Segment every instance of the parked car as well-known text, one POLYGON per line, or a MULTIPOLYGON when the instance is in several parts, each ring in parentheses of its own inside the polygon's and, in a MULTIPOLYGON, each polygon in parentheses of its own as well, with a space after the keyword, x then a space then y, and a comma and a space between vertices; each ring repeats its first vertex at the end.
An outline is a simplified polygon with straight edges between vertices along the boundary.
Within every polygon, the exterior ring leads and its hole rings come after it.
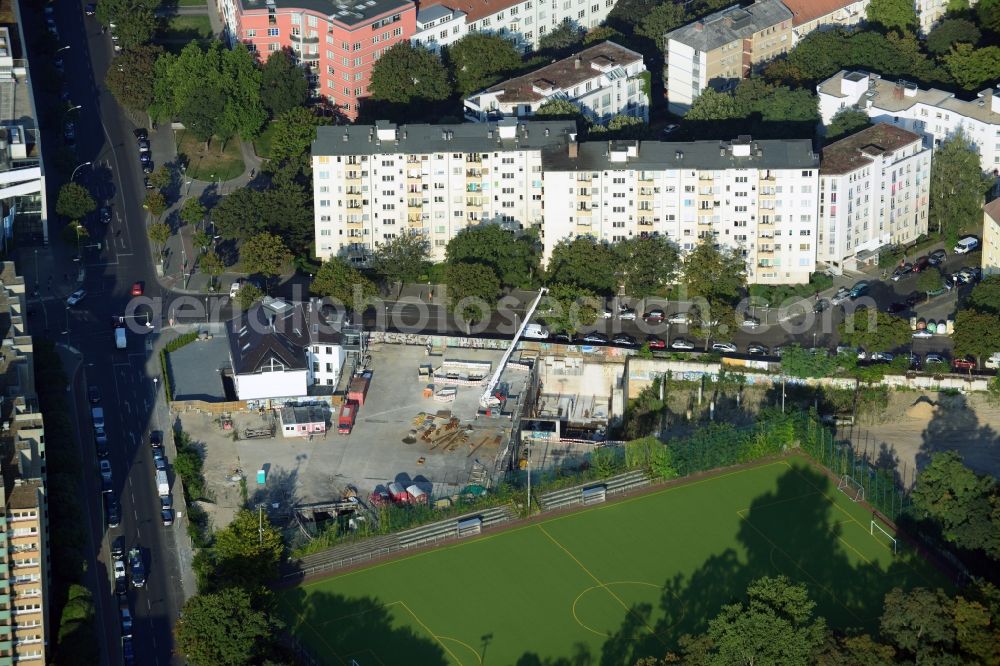
POLYGON ((149 438, 150 446, 155 449, 163 446, 162 435, 159 431, 150 431, 149 438))
POLYGON ((936 266, 944 262, 947 256, 945 249, 937 249, 932 252, 928 255, 928 259, 931 266, 936 266))
POLYGON ((140 141, 148 140, 148 130, 145 128, 138 128, 133 131, 133 133, 136 138, 137 142, 140 141))
POLYGON ((554 342, 569 344, 573 343, 570 335, 564 332, 560 332, 555 334, 552 338, 554 342))
POLYGON ((637 345, 636 340, 632 335, 622 333, 617 335, 612 339, 613 343, 618 345, 633 346, 637 345))
POLYGON ((150 174, 154 171, 154 167, 152 161, 149 161, 142 164, 142 170, 144 174, 150 174))
POLYGON ((941 355, 933 353, 925 355, 924 361, 925 365, 946 364, 946 359, 941 355))
POLYGON ((120 535, 114 538, 111 543, 111 555, 115 561, 119 561, 123 560, 125 552, 124 548, 125 544, 124 537, 120 535))
POLYGON ((924 256, 919 257, 914 261, 912 269, 914 273, 920 272, 924 270, 930 265, 928 256, 924 255, 924 256))
POLYGON ((144 291, 143 282, 137 281, 133 283, 130 292, 133 297, 142 296, 144 291))
POLYGON ((594 331, 586 334, 582 337, 583 342, 597 344, 608 344, 608 338, 605 334, 598 332, 594 331))
POLYGON ((967 254, 979 248, 979 239, 973 236, 968 236, 959 240, 955 247, 953 248, 953 252, 957 254, 967 254))
POLYGON ((112 495, 108 495, 105 502, 106 518, 107 526, 110 528, 114 528, 118 526, 121 520, 121 506, 119 501, 112 495))
POLYGON ((733 353, 737 352, 737 348, 735 344, 726 342, 720 342, 716 343, 713 343, 711 347, 712 350, 724 353, 733 353))
POLYGON ((908 306, 904 303, 896 301, 887 306, 886 311, 891 314, 897 314, 904 311, 908 309, 908 306))
POLYGON ((831 303, 828 299, 822 298, 817 301, 814 306, 813 311, 814 313, 819 314, 827 310, 831 307, 831 303))
POLYGON ((168 526, 172 525, 174 517, 174 512, 172 506, 172 497, 168 495, 160 497, 161 509, 161 521, 164 526, 168 526))
POLYGON ((863 280, 855 284, 851 289, 849 293, 850 299, 856 299, 868 294, 870 287, 870 283, 863 280))
POLYGON ((140 153, 148 153, 150 150, 150 142, 146 139, 139 139, 137 142, 138 150, 139 148, 140 153))
POLYGON ((659 323, 663 321, 665 317, 665 314, 663 310, 659 308, 653 308, 644 313, 643 318, 646 322, 651 323, 659 323))
POLYGON ((130 610, 126 602, 123 602, 119 609, 120 611, 120 620, 122 636, 128 637, 132 636, 133 621, 130 610))
POLYGON ((753 317, 745 316, 741 323, 741 328, 752 329, 757 329, 760 325, 760 321, 753 317))
POLYGON ((166 459, 163 452, 164 451, 162 447, 158 448, 153 448, 153 454, 154 466, 157 471, 166 471, 167 465, 166 459))
POLYGON ((666 349, 667 346, 665 341, 657 336, 653 335, 648 335, 646 338, 646 344, 649 349, 666 349))
POLYGON ((85 7, 84 11, 87 17, 92 17, 96 15, 96 3, 88 3, 85 7))
POLYGON ((94 436, 95 448, 98 456, 103 458, 108 456, 110 453, 108 445, 108 438, 104 429, 102 428, 94 428, 94 436))
POLYGON ((897 267, 892 273, 891 278, 893 281, 897 281, 910 272, 914 270, 913 264, 907 262, 897 267))
POLYGON ((747 348, 747 353, 751 355, 764 355, 768 354, 769 349, 765 346, 760 344, 750 344, 747 348))
POLYGON ((832 305, 839 305, 843 303, 849 299, 851 294, 851 290, 846 287, 842 287, 838 289, 838 290, 830 300, 832 305))
POLYGON ((636 320, 637 315, 635 309, 624 307, 626 308, 619 308, 619 319, 625 321, 632 321, 636 320))
POLYGON ((890 362, 894 360, 894 354, 887 352, 873 352, 870 356, 870 360, 874 362, 890 362))
POLYGON ((155 189, 155 187, 150 181, 148 177, 144 177, 143 181, 144 187, 146 190, 150 190, 155 189))
POLYGON ((669 324, 686 325, 690 324, 692 319, 689 313, 685 312, 679 312, 671 315, 667 320, 669 324))
POLYGON ((99 460, 99 469, 102 479, 106 479, 110 480, 112 477, 112 469, 110 461, 105 459, 99 460))
POLYGON ((775 356, 780 358, 782 356, 783 352, 783 347, 781 346, 776 346, 771 349, 771 355, 775 356))
POLYGON ((914 291, 907 296, 905 300, 906 305, 911 308, 917 304, 924 299, 924 295, 919 292, 914 291))
POLYGON ((94 385, 90 385, 88 388, 88 397, 89 401, 93 404, 98 404, 101 400, 101 396, 98 387, 94 385))
POLYGON ((970 356, 967 356, 963 358, 957 358, 952 361, 952 367, 957 370, 971 370, 976 368, 976 360, 970 356))
POLYGON ((912 337, 920 339, 933 337, 932 333, 925 329, 920 329, 912 332, 912 337))
POLYGON ((670 345, 671 348, 677 350, 693 350, 695 347, 694 343, 683 338, 676 338, 670 345))
POLYGON ((139 152, 139 161, 144 165, 151 161, 151 157, 150 153, 146 152, 139 152))

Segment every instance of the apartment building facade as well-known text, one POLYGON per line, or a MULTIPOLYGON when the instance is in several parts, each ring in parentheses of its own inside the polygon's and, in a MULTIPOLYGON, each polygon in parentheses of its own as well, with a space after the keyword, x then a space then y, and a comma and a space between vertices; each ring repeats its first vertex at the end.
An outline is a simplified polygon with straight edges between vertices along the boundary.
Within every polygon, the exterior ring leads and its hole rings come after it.
POLYGON ((543 157, 545 218, 543 238, 546 260, 559 240, 587 235, 611 242, 637 237, 658 235, 667 237, 686 253, 708 236, 720 245, 741 251, 747 262, 747 277, 749 283, 774 284, 807 282, 815 267, 816 218, 819 160, 809 140, 754 141, 748 136, 728 142, 708 141, 683 142, 637 141, 569 143, 565 150, 546 151, 543 157))
POLYGON ((792 27, 794 44, 813 31, 818 30, 836 28, 852 28, 859 25, 866 20, 867 9, 871 0, 782 0, 783 4, 793 13, 792 27))
POLYGON ((225 21, 227 37, 230 43, 243 42, 265 61, 273 51, 290 48, 299 63, 308 67, 316 85, 317 92, 339 108, 348 119, 356 119, 362 100, 367 97, 374 63, 392 46, 411 37, 415 31, 416 5, 408 0, 366 0, 354 3, 319 0, 218 0, 219 11, 225 21))
POLYGON ((952 93, 935 89, 922 89, 910 82, 887 80, 878 75, 860 71, 842 71, 817 85, 820 112, 824 124, 828 124, 836 113, 842 109, 851 107, 863 111, 875 122, 885 122, 922 135, 929 146, 937 147, 945 139, 960 132, 978 148, 983 172, 1000 175, 1000 86, 982 91, 972 100, 961 100, 952 93))
POLYGON ((647 71, 641 54, 609 41, 589 47, 572 56, 552 63, 522 76, 507 80, 468 97, 463 101, 466 120, 475 122, 530 117, 549 100, 561 99, 577 105, 589 120, 600 123, 606 122, 616 115, 626 115, 648 122, 649 100, 646 94, 644 77, 647 71))
POLYGON ((932 153, 919 134, 885 123, 880 123, 824 147, 821 158, 817 259, 839 272, 859 269, 863 264, 877 260, 878 249, 887 245, 912 243, 919 236, 927 232, 930 176, 932 153))
POLYGON ((719 91, 731 89, 742 79, 747 78, 754 68, 787 52, 793 44, 793 13, 779 0, 760 0, 746 7, 736 5, 714 13, 665 34, 666 88, 669 109, 673 114, 684 115, 704 89, 709 86, 719 91))
POLYGON ((415 33, 409 38, 415 46, 421 46, 439 55, 442 48, 450 45, 468 34, 467 14, 463 11, 451 8, 441 4, 418 6, 415 22, 415 33))
POLYGON ((317 257, 342 256, 357 263, 367 261, 376 245, 403 234, 422 233, 429 242, 432 261, 443 261, 447 241, 467 226, 492 221, 514 231, 542 224, 542 150, 566 143, 577 128, 573 121, 540 121, 528 123, 475 123, 434 126, 422 124, 397 126, 383 121, 374 126, 320 127, 312 147, 316 247, 317 257))
POLYGON ((984 275, 994 275, 1000 273, 1000 197, 987 203, 984 207, 984 221, 982 237, 981 268, 984 275))

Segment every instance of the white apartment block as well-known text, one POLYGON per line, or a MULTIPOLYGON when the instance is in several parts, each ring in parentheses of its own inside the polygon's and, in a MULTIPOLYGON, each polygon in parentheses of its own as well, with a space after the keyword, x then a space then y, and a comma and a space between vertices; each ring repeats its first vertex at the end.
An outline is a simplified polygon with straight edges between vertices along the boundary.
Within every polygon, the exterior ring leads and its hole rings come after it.
POLYGON ((827 146, 821 154, 819 217, 817 248, 817 259, 836 271, 855 270, 877 259, 879 249, 886 245, 911 243, 927 231, 931 158, 932 150, 924 146, 920 135, 889 124, 880 123, 827 146))
POLYGON ((418 7, 416 19, 416 32, 410 37, 412 45, 420 45, 435 53, 440 53, 442 47, 446 47, 468 34, 468 28, 465 12, 438 4, 436 5, 422 5, 418 7))
POLYGON ((1000 273, 1000 197, 987 203, 983 208, 984 216, 984 221, 982 237, 981 268, 984 275, 995 275, 1000 273))
MULTIPOLYGON (((949 0, 914 0, 914 5, 918 19, 920 33, 925 35, 945 16, 949 4, 949 0)), ((977 4, 978 0, 969 0, 969 5, 973 7, 977 4)))
POLYGON ((838 28, 851 28, 859 25, 866 20, 867 8, 871 0, 782 0, 783 4, 793 13, 792 27, 794 44, 815 30, 838 28))
POLYGON ((750 75, 752 69, 785 53, 791 48, 793 40, 792 34, 793 13, 779 0, 759 0, 753 4, 745 7, 737 5, 719 11, 668 32, 664 37, 666 48, 666 90, 670 112, 680 115, 687 113, 695 99, 709 86, 716 90, 728 90, 750 75))
POLYGON ((399 126, 381 121, 374 126, 320 126, 311 150, 314 173, 315 246, 318 258, 341 256, 358 263, 368 260, 375 245, 404 234, 424 234, 430 245, 432 261, 443 261, 448 240, 467 226, 483 223, 499 223, 512 231, 542 224, 542 150, 565 146, 577 129, 574 121, 540 121, 528 123, 475 123, 433 126, 424 124, 399 126))
POLYGON ((565 100, 577 105, 591 121, 603 123, 618 115, 632 116, 648 122, 649 100, 645 92, 644 77, 646 70, 642 55, 613 42, 607 41, 590 47, 572 56, 552 63, 522 76, 504 81, 467 98, 463 101, 466 121, 481 122, 512 117, 523 118, 532 116, 542 105, 551 100, 565 100))
POLYGON ((700 141, 682 143, 643 141, 569 143, 564 149, 545 151, 543 161, 545 180, 543 241, 546 261, 559 240, 586 234, 612 243, 631 237, 662 235, 675 242, 682 251, 692 250, 702 237, 711 236, 722 246, 739 249, 746 258, 748 283, 777 284, 807 282, 815 267, 819 161, 809 140, 754 141, 748 136, 730 142, 700 141))
POLYGON ((934 89, 925 90, 907 81, 890 81, 866 72, 843 70, 817 86, 821 116, 824 124, 828 124, 837 112, 850 106, 863 111, 875 122, 889 123, 924 136, 930 146, 936 147, 946 138, 959 132, 976 145, 980 154, 982 169, 995 175, 1000 174, 1000 89, 990 88, 978 93, 977 98, 969 101, 959 99, 952 93, 934 89))
MULTIPOLYGON (((529 51, 536 49, 540 38, 561 25, 564 20, 568 20, 581 29, 588 30, 602 24, 615 5, 616 0, 440 0, 422 5, 420 11, 425 12, 435 6, 443 6, 453 11, 456 21, 464 21, 464 31, 471 32, 495 33, 513 40, 520 50, 529 51), (464 13, 464 18, 456 15, 464 13)), ((421 43, 427 46, 426 37, 421 37, 421 43)))

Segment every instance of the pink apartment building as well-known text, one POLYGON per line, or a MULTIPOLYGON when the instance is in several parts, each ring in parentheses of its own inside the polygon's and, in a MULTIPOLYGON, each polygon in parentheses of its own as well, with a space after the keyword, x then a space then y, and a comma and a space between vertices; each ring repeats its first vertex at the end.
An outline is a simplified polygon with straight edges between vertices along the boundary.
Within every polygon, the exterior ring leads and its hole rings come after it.
POLYGON ((367 96, 373 65, 382 54, 398 42, 409 40, 416 30, 416 5, 409 0, 354 0, 350 2, 327 0, 217 0, 219 11, 225 23, 230 43, 243 42, 264 61, 274 51, 290 47, 299 62, 310 69, 316 91, 338 107, 345 116, 353 120, 357 117, 361 101, 367 96))

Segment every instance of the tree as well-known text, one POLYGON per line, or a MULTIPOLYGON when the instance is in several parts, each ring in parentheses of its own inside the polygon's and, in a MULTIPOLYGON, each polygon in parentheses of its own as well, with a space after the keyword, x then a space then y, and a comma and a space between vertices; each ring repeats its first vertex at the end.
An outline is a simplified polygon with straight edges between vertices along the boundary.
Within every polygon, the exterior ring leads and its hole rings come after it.
POLYGON ((518 68, 522 65, 520 53, 511 41, 497 34, 478 32, 472 32, 447 47, 447 56, 458 93, 464 96, 483 90, 501 79, 502 75, 518 68))
MULTIPOLYGON (((815 603, 809 599, 806 587, 802 584, 793 584, 784 576, 761 578, 752 582, 747 589, 747 602, 727 605, 710 621, 705 641, 697 645, 697 650, 707 657, 708 663, 727 664, 772 664, 780 666, 810 663, 813 655, 824 642, 826 635, 826 620, 814 616, 815 603)), ((686 645, 693 646, 689 636, 686 645)))
POLYGON ((68 245, 78 247, 82 241, 89 238, 89 230, 76 220, 72 220, 63 228, 62 235, 62 240, 68 245))
POLYGON ((954 46, 949 53, 943 58, 948 71, 960 86, 969 91, 979 91, 985 84, 995 81, 1000 75, 1000 47, 994 46, 976 47, 969 43, 961 43, 954 46))
POLYGON ((647 38, 654 42, 661 51, 665 51, 664 38, 665 34, 685 23, 689 20, 686 15, 684 5, 670 2, 653 6, 642 19, 636 28, 636 34, 647 38))
POLYGON ((847 315, 838 327, 838 331, 842 344, 863 349, 867 351, 891 351, 901 346, 912 338, 909 323, 901 317, 871 309, 860 309, 847 315))
POLYGON ((563 332, 569 335, 574 335, 582 328, 590 326, 596 321, 599 298, 594 292, 574 285, 562 283, 556 283, 550 285, 546 294, 539 306, 538 313, 553 332, 563 332))
POLYGON ((369 92, 373 100, 405 105, 418 105, 424 102, 435 102, 447 99, 451 93, 446 69, 437 57, 425 48, 414 46, 408 41, 402 41, 391 47, 375 64, 372 71, 369 92))
POLYGON ((374 283, 363 275, 346 261, 337 257, 329 257, 320 267, 310 285, 310 292, 326 298, 333 299, 336 303, 341 304, 354 310, 361 310, 370 299, 376 296, 378 292, 374 283))
POLYGON ((941 589, 933 590, 914 588, 908 592, 895 588, 886 594, 881 621, 881 634, 902 650, 917 657, 917 663, 933 663, 936 656, 940 657, 949 654, 955 638, 954 628, 952 619, 954 603, 941 589))
POLYGON ((535 111, 534 115, 536 118, 553 119, 551 120, 563 119, 582 120, 584 117, 582 110, 579 106, 567 100, 563 99, 554 98, 548 100, 539 106, 535 111))
POLYGON ((206 213, 206 208, 196 196, 186 199, 180 210, 179 215, 180 219, 188 225, 195 226, 204 221, 206 213))
POLYGON ((623 279, 626 293, 632 296, 643 298, 650 296, 665 289, 674 282, 681 265, 678 248, 665 236, 651 236, 649 237, 631 237, 614 245, 613 250, 623 273, 623 279))
POLYGON ((72 220, 82 220, 96 209, 96 202, 86 188, 74 182, 69 182, 62 185, 57 198, 56 209, 57 213, 72 220))
POLYGON ((781 373, 791 377, 804 378, 827 377, 834 375, 839 367, 839 358, 826 353, 825 349, 818 353, 813 353, 796 344, 785 347, 782 352, 781 359, 781 373))
POLYGON ((599 25, 589 30, 584 36, 582 45, 587 46, 609 40, 614 41, 621 41, 625 36, 617 29, 604 25, 599 25))
POLYGON ((195 229, 191 236, 192 245, 197 248, 201 253, 205 253, 212 244, 212 237, 207 232, 202 229, 195 229))
MULTIPOLYGON (((213 42, 213 49, 217 43, 222 50, 219 76, 215 78, 225 101, 220 138, 226 138, 236 133, 244 140, 248 141, 257 137, 268 115, 261 100, 262 75, 255 56, 244 43, 238 41, 232 48, 224 49, 219 42, 213 42)), ((296 76, 304 77, 300 69, 296 76)))
POLYGON ((851 107, 847 107, 837 112, 831 119, 830 124, 826 126, 826 141, 833 141, 853 134, 872 125, 870 118, 864 111, 851 107))
POLYGON ((271 524, 267 514, 244 509, 239 511, 227 527, 215 534, 215 552, 220 589, 232 586, 242 588, 253 594, 277 578, 279 567, 284 545, 280 532, 271 524))
POLYGON ((226 103, 222 92, 214 87, 207 86, 194 91, 180 110, 179 117, 185 128, 189 131, 200 141, 204 142, 207 147, 213 136, 224 131, 222 121, 226 103))
POLYGON ((963 134, 957 133, 943 141, 935 151, 931 169, 929 223, 937 226, 938 233, 944 235, 949 244, 956 241, 962 230, 977 228, 982 220, 982 209, 985 193, 989 190, 990 181, 982 172, 978 150, 963 134))
POLYGON ((309 87, 304 68, 297 66, 287 48, 271 52, 261 70, 261 87, 260 96, 262 104, 272 118, 276 118, 294 109, 302 109, 308 98, 309 87))
POLYGON ((147 234, 149 238, 154 244, 158 252, 162 250, 163 246, 165 245, 171 234, 171 229, 166 223, 160 222, 150 224, 147 230, 147 234))
POLYGON ((258 287, 251 283, 244 283, 237 292, 236 300, 239 306, 243 310, 248 310, 256 302, 263 298, 264 292, 258 287))
MULTIPOLYGON (((189 599, 185 604, 174 630, 179 650, 193 666, 239 666, 257 662, 270 646, 276 627, 266 613, 254 608, 250 595, 240 588, 231 588, 216 594, 199 594, 189 599)), ((256 543, 256 535, 250 535, 252 543, 256 543)))
POLYGON ((975 9, 981 26, 995 33, 1000 33, 1000 0, 980 0, 976 5, 975 9))
POLYGON ((553 249, 547 268, 547 278, 549 282, 571 285, 603 295, 613 294, 617 286, 616 269, 616 258, 611 246, 590 236, 578 236, 573 238, 561 240, 553 249))
POLYGON ((154 12, 158 4, 155 0, 102 0, 97 3, 96 17, 105 27, 109 27, 112 22, 116 24, 114 32, 123 51, 148 43, 151 39, 156 29, 157 23, 154 12))
POLYGON ((154 83, 156 62, 162 53, 162 48, 156 45, 143 44, 124 51, 112 61, 112 66, 108 68, 105 78, 105 84, 121 106, 132 111, 146 113, 154 102, 154 83))
POLYGON ((451 305, 455 314, 468 323, 474 323, 490 317, 490 312, 500 294, 500 283, 492 268, 482 264, 459 262, 448 265, 446 279, 451 305))
POLYGON ((538 51, 562 51, 570 48, 582 42, 583 32, 570 18, 565 18, 556 28, 540 37, 538 44, 538 51))
MULTIPOLYGON (((1000 502, 996 480, 987 475, 980 476, 963 464, 961 455, 954 451, 944 451, 932 454, 931 461, 919 474, 912 495, 914 513, 918 518, 929 519, 938 525, 945 539, 959 547, 971 550, 981 549, 995 559, 1000 558, 1000 502)), ((897 642, 902 648, 907 646, 897 642)))
POLYGON ((213 288, 216 280, 224 271, 225 267, 220 257, 214 252, 205 252, 199 259, 198 265, 201 272, 212 278, 210 283, 213 288))
POLYGON ((281 238, 270 233, 264 232, 248 238, 240 248, 240 257, 244 267, 252 267, 253 271, 259 273, 267 278, 271 278, 278 275, 286 268, 292 257, 281 238))
POLYGON ((954 333, 952 337, 956 354, 963 356, 968 355, 974 356, 979 363, 983 357, 987 357, 1000 350, 1000 316, 992 313, 982 312, 972 309, 960 309, 956 315, 954 333))
POLYGON ((446 249, 446 260, 449 264, 462 263, 478 263, 488 266, 494 271, 503 287, 531 288, 539 270, 539 259, 532 237, 524 235, 518 237, 494 224, 486 224, 465 228, 450 239, 446 249))
POLYGON ((867 18, 869 22, 879 24, 889 30, 896 30, 902 33, 914 32, 919 24, 912 0, 872 0, 867 9, 867 18))
POLYGON ((167 207, 166 199, 160 190, 152 190, 147 193, 143 203, 143 208, 156 218, 158 218, 166 211, 167 207))
POLYGON ((702 297, 713 308, 720 303, 735 304, 746 289, 746 265, 744 260, 734 248, 716 248, 712 237, 707 236, 683 259, 682 280, 687 290, 687 297, 702 297))
POLYGON ((590 131, 591 136, 599 135, 600 139, 638 139, 645 138, 649 131, 649 127, 641 118, 620 114, 611 118, 605 126, 597 124, 591 126, 590 131))
POLYGON ((404 233, 397 237, 375 245, 372 261, 372 266, 376 273, 388 282, 412 282, 417 280, 422 273, 429 253, 429 243, 423 235, 404 233))
POLYGON ((932 28, 926 39, 925 44, 928 51, 937 56, 942 56, 950 52, 953 46, 960 43, 977 44, 981 37, 981 33, 974 23, 965 19, 955 18, 946 18, 932 28))
POLYGON ((174 179, 174 175, 172 171, 165 166, 159 166, 149 176, 150 185, 158 189, 165 189, 171 186, 174 179))
POLYGON ((928 267, 919 274, 916 283, 917 290, 928 294, 928 301, 930 292, 938 290, 942 288, 943 280, 940 271, 935 267, 928 267))
POLYGON ((968 303, 971 308, 984 312, 1000 315, 1000 275, 990 275, 983 278, 981 282, 974 287, 968 297, 968 303))
POLYGON ((308 157, 311 144, 316 137, 316 130, 318 126, 329 124, 329 120, 315 115, 311 110, 301 107, 295 107, 281 114, 272 124, 272 134, 269 159, 276 164, 289 160, 308 157))
POLYGON ((273 179, 271 188, 262 192, 263 196, 259 197, 261 208, 258 214, 268 232, 283 237, 290 250, 301 255, 309 253, 309 247, 314 238, 312 203, 312 192, 307 190, 295 180, 282 179, 279 171, 273 179))
POLYGON ((255 235, 267 230, 261 211, 265 195, 261 192, 244 187, 235 190, 226 196, 211 212, 211 218, 219 234, 228 239, 244 241, 255 235))

